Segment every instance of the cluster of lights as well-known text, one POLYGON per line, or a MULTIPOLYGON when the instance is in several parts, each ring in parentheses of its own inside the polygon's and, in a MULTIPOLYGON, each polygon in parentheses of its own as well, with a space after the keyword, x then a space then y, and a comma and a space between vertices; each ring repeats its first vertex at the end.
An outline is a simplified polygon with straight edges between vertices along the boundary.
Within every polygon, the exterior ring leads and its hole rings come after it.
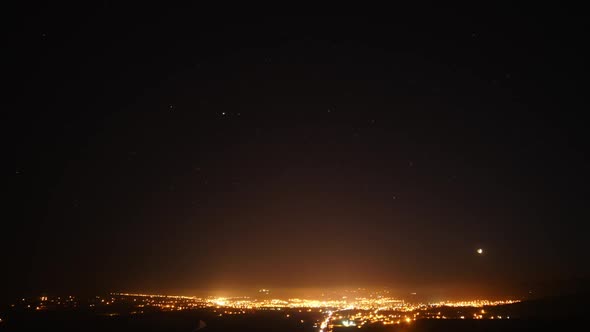
POLYGON ((134 293, 112 293, 110 294, 114 296, 133 297, 139 297, 160 298, 180 299, 184 300, 201 300, 203 299, 193 296, 171 295, 148 294, 134 293))
POLYGON ((334 327, 356 327, 360 328, 367 324, 380 324, 384 325, 403 324, 408 324, 417 319, 419 313, 415 313, 412 315, 398 313, 394 312, 384 313, 380 313, 378 309, 372 311, 360 310, 361 311, 352 310, 348 310, 336 312, 330 312, 325 319, 320 325, 320 331, 322 332, 327 328, 331 329, 334 327))
POLYGON ((471 300, 469 301, 457 301, 453 302, 451 301, 447 301, 429 304, 434 307, 440 307, 444 306, 451 307, 475 307, 494 306, 510 304, 517 303, 521 300, 501 300, 497 301, 481 300, 471 300))
MULTIPOLYGON (((315 312, 320 314, 314 325, 321 332, 329 332, 335 327, 355 327, 360 328, 368 324, 381 324, 385 325, 408 324, 419 319, 510 319, 509 316, 490 315, 482 308, 521 302, 517 300, 507 300, 495 301, 485 300, 447 301, 432 303, 410 303, 384 295, 373 294, 365 296, 356 292, 351 292, 344 296, 326 298, 321 300, 296 298, 282 299, 273 299, 263 295, 258 298, 242 297, 211 297, 203 298, 191 296, 132 293, 113 293, 105 297, 96 296, 87 302, 81 302, 73 296, 63 297, 50 297, 44 296, 22 301, 21 305, 32 310, 44 310, 61 307, 74 307, 81 306, 109 308, 115 303, 127 304, 128 314, 142 314, 149 307, 164 311, 171 311, 201 309, 208 309, 220 316, 249 314, 261 310, 285 311, 284 318, 291 318, 295 312, 315 312), (451 308, 466 308, 454 313, 443 310, 444 307, 451 308), (440 311, 444 311, 449 317, 443 315, 440 311)), ((101 314, 106 316, 122 314, 126 311, 116 312, 111 309, 101 314)), ((270 290, 262 289, 258 292, 265 295, 270 294, 270 290)))
POLYGON ((203 301, 211 306, 215 306, 245 309, 261 309, 266 308, 270 309, 291 308, 310 308, 314 309, 321 308, 348 309, 352 309, 371 310, 377 308, 381 310, 389 310, 412 311, 417 309, 419 305, 410 304, 398 299, 380 297, 376 298, 363 298, 330 300, 324 300, 291 298, 287 300, 273 299, 253 299, 246 297, 238 297, 234 298, 226 297, 211 297, 203 301))

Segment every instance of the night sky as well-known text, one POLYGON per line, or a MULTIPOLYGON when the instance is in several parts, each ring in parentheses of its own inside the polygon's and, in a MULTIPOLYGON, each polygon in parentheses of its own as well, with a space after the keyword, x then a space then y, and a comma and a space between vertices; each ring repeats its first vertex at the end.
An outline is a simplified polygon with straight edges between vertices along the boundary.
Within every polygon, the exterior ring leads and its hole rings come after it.
POLYGON ((522 284, 589 276, 586 150, 588 95, 587 57, 581 52, 587 42, 587 18, 575 8, 450 8, 392 9, 368 16, 288 15, 287 11, 249 13, 214 11, 197 6, 177 8, 126 6, 108 2, 93 6, 50 5, 26 9, 13 27, 19 60, 6 64, 19 72, 17 103, 6 111, 16 114, 15 215, 3 217, 2 293, 15 295, 39 292, 147 291, 180 292, 211 288, 389 286, 404 292, 444 290, 447 294, 512 294, 526 290, 522 284))

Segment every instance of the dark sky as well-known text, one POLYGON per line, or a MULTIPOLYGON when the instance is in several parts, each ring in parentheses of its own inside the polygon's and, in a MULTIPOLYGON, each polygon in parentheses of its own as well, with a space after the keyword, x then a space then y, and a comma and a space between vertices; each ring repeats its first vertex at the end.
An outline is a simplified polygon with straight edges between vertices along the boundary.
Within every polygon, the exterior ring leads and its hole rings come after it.
POLYGON ((19 72, 17 113, 15 217, 5 215, 3 269, 10 279, 1 286, 8 293, 144 290, 167 292, 208 288, 251 287, 389 286, 406 291, 422 290, 505 294, 522 283, 587 276, 589 258, 586 204, 587 195, 586 130, 584 111, 588 110, 587 57, 581 52, 586 43, 587 20, 576 8, 450 8, 391 9, 372 16, 289 15, 284 10, 273 14, 214 11, 200 7, 168 8, 121 5, 107 2, 93 7, 54 5, 24 10, 13 28, 18 41, 19 61, 10 65, 19 72))

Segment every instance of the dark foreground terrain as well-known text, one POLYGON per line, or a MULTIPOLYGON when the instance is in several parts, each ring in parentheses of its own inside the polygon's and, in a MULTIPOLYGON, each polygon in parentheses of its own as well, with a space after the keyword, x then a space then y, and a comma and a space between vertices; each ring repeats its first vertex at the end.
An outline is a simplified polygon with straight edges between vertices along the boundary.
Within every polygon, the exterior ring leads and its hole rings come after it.
MULTIPOLYGON (((299 319, 285 319, 284 315, 277 313, 258 313, 247 315, 227 317, 217 317, 207 312, 191 311, 189 312, 163 312, 138 315, 112 316, 99 316, 81 313, 54 312, 50 313, 32 313, 15 316, 0 325, 0 331, 135 331, 177 331, 187 332, 194 331, 198 326, 199 320, 203 320, 208 324, 201 332, 214 331, 303 331, 317 332, 319 330, 313 327, 313 318, 303 322, 299 319)), ((509 320, 419 320, 410 324, 387 326, 380 325, 366 326, 361 329, 351 327, 347 328, 336 328, 333 332, 352 331, 491 331, 574 331, 585 323, 580 319, 567 320, 559 319, 552 320, 536 319, 513 319, 509 320)))

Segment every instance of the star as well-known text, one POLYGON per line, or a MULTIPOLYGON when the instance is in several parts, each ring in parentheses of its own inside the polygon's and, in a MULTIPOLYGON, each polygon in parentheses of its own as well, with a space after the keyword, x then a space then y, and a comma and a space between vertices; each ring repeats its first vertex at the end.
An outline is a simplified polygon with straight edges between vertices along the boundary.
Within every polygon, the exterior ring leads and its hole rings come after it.
POLYGON ((483 255, 483 249, 482 248, 478 248, 476 251, 477 253, 481 255, 482 253, 483 255))

